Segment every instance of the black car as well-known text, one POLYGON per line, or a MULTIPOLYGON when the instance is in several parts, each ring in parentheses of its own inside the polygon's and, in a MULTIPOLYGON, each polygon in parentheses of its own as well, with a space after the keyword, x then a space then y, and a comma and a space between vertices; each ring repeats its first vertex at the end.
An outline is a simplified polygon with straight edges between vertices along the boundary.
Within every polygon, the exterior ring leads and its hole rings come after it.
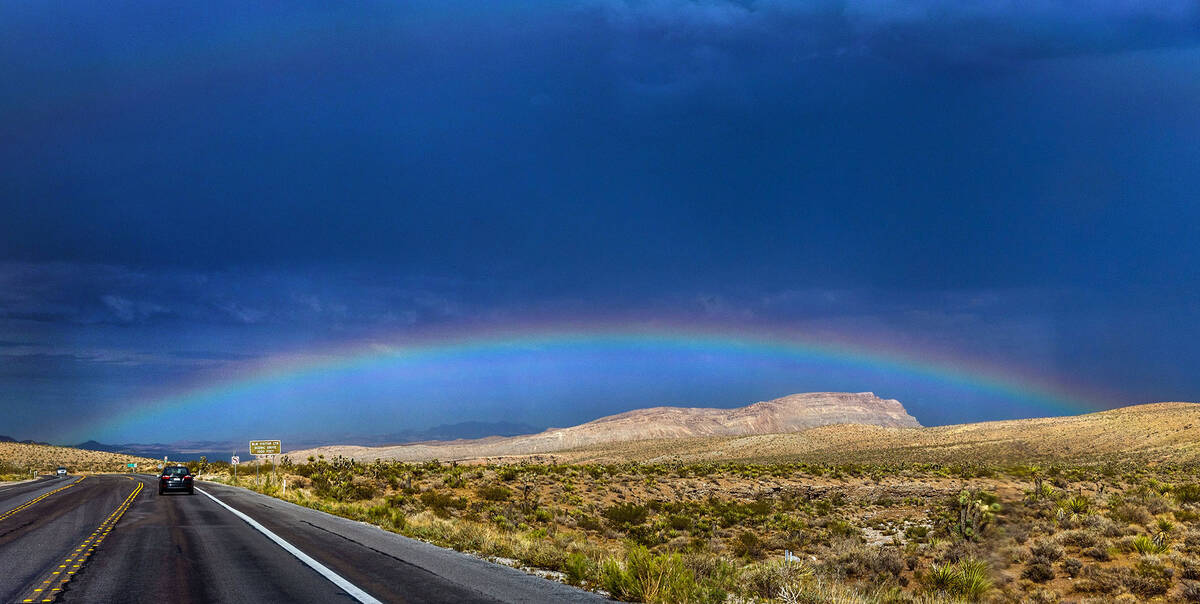
POLYGON ((193 477, 188 467, 184 466, 165 466, 160 477, 158 492, 161 495, 169 491, 185 491, 189 494, 194 494, 193 477))

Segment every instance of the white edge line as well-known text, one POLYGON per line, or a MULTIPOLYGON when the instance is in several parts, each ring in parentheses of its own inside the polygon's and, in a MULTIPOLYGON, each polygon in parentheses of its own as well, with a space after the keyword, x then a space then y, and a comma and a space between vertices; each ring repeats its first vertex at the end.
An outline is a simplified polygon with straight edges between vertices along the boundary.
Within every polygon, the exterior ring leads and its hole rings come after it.
POLYGON ((211 494, 197 487, 195 490, 208 497, 243 520, 277 544, 363 604, 382 604, 381 602, 309 556, 275 534, 247 515, 223 502, 211 494))

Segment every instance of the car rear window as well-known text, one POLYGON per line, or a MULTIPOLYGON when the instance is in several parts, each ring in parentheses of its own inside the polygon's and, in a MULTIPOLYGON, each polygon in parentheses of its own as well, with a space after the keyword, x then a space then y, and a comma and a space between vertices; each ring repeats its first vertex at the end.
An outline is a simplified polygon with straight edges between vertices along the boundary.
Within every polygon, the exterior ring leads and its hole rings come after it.
POLYGON ((173 475, 182 476, 186 475, 190 473, 187 467, 168 467, 163 470, 163 475, 173 475))

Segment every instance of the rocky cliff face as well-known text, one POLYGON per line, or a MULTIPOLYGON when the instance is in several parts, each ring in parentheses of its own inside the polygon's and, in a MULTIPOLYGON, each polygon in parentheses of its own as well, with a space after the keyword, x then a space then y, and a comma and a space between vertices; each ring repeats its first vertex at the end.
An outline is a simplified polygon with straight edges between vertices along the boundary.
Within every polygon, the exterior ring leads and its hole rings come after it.
POLYGON ((637 410, 605 417, 575 427, 548 430, 540 434, 522 438, 532 441, 554 441, 566 449, 605 442, 709 436, 727 436, 794 432, 820 426, 836 424, 859 424, 889 427, 921 427, 897 400, 880 398, 869 392, 861 393, 812 393, 798 394, 733 409, 659 407, 637 410))
POLYGON ((341 455, 364 459, 456 459, 543 453, 620 442, 657 439, 770 434, 796 432, 820 426, 839 424, 857 424, 886 427, 921 427, 897 400, 880 398, 869 392, 861 393, 813 393, 797 394, 733 409, 659 407, 636 410, 600 418, 584 424, 566 428, 553 428, 537 434, 510 437, 386 447, 328 447, 291 453, 296 460, 311 454, 341 455))

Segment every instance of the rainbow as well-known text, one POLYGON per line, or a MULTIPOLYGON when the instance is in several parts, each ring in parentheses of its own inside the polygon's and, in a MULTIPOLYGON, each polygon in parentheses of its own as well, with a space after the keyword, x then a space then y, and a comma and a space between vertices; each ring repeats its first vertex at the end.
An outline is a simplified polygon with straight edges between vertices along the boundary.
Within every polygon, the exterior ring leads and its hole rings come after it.
POLYGON ((582 352, 620 355, 624 351, 672 352, 730 357, 753 357, 823 366, 858 368, 1018 400, 1033 406, 1044 415, 1071 415, 1104 409, 1108 397, 1079 387, 1067 388, 1049 379, 967 360, 938 357, 934 352, 889 349, 881 345, 831 341, 824 337, 784 332, 727 332, 694 327, 653 327, 603 326, 531 329, 465 334, 451 334, 387 344, 376 342, 354 345, 310 356, 277 358, 206 383, 193 384, 141 400, 100 425, 88 428, 89 435, 103 434, 240 399, 249 399, 266 390, 288 388, 302 392, 306 385, 364 372, 429 363, 459 364, 500 359, 519 354, 557 355, 582 352))

